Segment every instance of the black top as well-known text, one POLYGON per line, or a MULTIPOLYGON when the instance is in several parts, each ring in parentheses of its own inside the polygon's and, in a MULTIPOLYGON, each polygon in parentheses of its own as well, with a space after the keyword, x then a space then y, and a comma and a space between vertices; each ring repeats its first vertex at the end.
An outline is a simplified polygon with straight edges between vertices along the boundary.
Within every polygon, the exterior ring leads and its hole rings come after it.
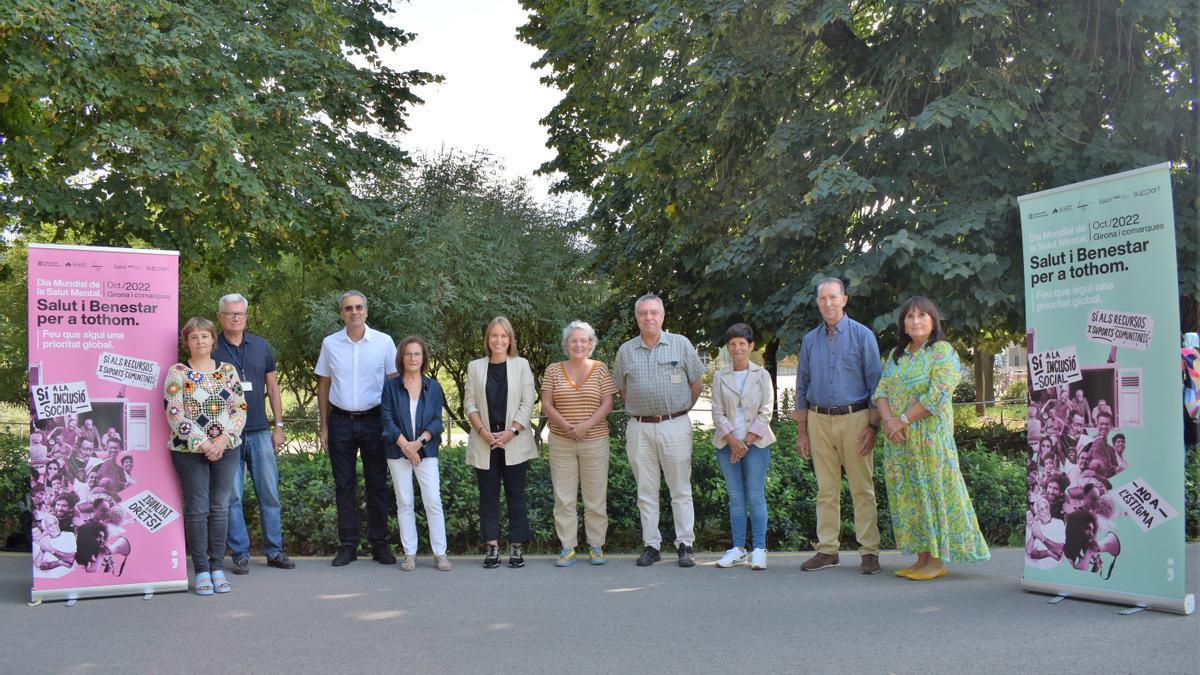
POLYGON ((495 433, 501 433, 505 428, 507 405, 508 386, 507 379, 507 361, 498 363, 489 362, 486 385, 487 408, 490 421, 490 432, 495 433))

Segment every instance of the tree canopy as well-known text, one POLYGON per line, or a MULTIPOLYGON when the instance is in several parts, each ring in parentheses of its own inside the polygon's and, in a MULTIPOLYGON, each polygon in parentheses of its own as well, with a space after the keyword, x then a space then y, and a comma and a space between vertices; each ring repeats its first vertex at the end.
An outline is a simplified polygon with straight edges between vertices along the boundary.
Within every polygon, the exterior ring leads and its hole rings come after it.
POLYGON ((320 338, 339 327, 335 311, 337 295, 349 288, 361 289, 370 297, 370 323, 398 339, 408 334, 422 335, 428 344, 431 370, 455 383, 447 393, 447 411, 456 419, 463 420, 462 401, 468 362, 484 356, 483 330, 494 316, 505 315, 513 322, 519 354, 527 358, 538 377, 549 363, 562 358, 561 330, 570 320, 585 317, 602 298, 585 273, 584 242, 573 227, 573 215, 556 207, 537 204, 524 181, 504 178, 500 164, 481 153, 446 152, 432 157, 423 157, 395 183, 379 186, 376 197, 405 206, 391 222, 380 228, 356 232, 352 246, 321 273, 317 287, 324 290, 306 301, 311 359, 315 357, 320 338))
POLYGON ((215 274, 286 249, 317 258, 355 229, 385 219, 392 207, 355 189, 380 170, 407 160, 392 136, 405 130, 406 109, 419 101, 412 88, 436 78, 424 71, 394 71, 381 60, 381 52, 402 47, 414 36, 384 22, 393 9, 389 2, 347 0, 258 2, 243 0, 172 2, 165 0, 15 0, 0 7, 0 220, 8 232, 34 232, 47 223, 60 241, 68 232, 96 245, 127 245, 133 241, 180 250, 186 262, 204 261, 215 274))
POLYGON ((731 1, 727 0, 524 0, 531 17, 520 37, 542 50, 549 81, 565 94, 546 119, 557 157, 542 168, 563 173, 557 188, 588 194, 598 271, 612 279, 621 298, 654 288, 668 294, 670 311, 699 336, 715 337, 734 319, 747 319, 761 332, 793 347, 817 319, 811 308, 814 281, 829 274, 844 278, 852 296, 851 312, 880 331, 892 323, 894 308, 909 294, 934 297, 959 343, 997 347, 1024 326, 1018 195, 1167 160, 1173 164, 1182 294, 1200 299, 1196 237, 1198 120, 1195 77, 1200 11, 1192 1, 1051 3, 1020 0, 918 3, 822 0, 731 1))

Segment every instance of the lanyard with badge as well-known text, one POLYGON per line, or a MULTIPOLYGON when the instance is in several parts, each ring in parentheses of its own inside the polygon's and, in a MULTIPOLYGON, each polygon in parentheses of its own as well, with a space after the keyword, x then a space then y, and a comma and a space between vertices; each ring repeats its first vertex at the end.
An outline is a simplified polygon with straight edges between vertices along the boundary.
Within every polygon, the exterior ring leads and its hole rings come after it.
POLYGON ((242 341, 237 347, 232 346, 222 335, 222 340, 239 375, 241 382, 243 392, 248 392, 253 390, 253 384, 246 378, 244 369, 245 355, 245 350, 247 341, 244 334, 242 341))

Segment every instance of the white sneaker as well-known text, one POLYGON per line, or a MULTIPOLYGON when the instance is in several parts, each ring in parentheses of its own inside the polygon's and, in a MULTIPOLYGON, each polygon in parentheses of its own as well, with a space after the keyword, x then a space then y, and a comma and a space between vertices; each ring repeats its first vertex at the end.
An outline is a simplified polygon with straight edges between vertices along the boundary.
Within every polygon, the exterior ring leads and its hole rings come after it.
POLYGON ((765 570, 767 566, 766 558, 767 554, 766 550, 761 548, 756 548, 751 552, 750 559, 751 570, 765 570))
POLYGON ((737 547, 733 547, 725 552, 723 556, 716 562, 716 566, 722 568, 728 568, 734 565, 744 563, 747 555, 744 549, 737 547))

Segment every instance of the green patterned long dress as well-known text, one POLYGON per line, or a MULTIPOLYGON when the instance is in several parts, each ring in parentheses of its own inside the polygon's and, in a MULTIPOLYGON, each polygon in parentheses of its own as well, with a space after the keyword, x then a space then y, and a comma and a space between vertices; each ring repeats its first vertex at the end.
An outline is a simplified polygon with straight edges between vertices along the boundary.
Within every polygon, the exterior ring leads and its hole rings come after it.
POLYGON ((884 439, 884 469, 892 520, 898 548, 907 553, 928 553, 949 562, 976 562, 991 558, 960 471, 957 450, 953 435, 952 392, 960 379, 958 358, 949 343, 940 341, 894 361, 889 351, 883 360, 883 374, 873 398, 886 398, 891 411, 898 416, 914 399, 933 414, 914 422, 907 428, 905 443, 896 444, 884 439))

